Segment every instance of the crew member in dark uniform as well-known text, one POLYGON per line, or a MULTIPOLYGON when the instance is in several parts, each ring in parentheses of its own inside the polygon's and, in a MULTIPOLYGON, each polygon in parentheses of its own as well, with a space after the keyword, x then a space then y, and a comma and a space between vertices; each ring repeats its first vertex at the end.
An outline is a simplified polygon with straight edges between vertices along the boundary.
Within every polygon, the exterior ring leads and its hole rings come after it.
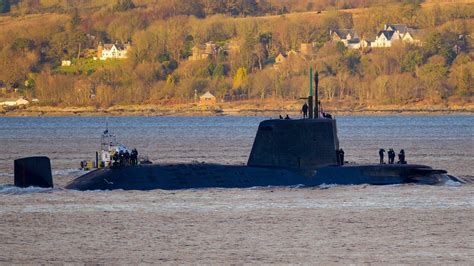
POLYGON ((344 165, 344 152, 342 148, 339 150, 339 154, 340 158, 339 161, 340 159, 340 164, 343 165, 344 165))
POLYGON ((290 118, 288 114, 287 114, 285 118, 285 120, 289 120, 290 118))
POLYGON ((127 149, 124 154, 124 162, 125 166, 129 166, 131 163, 130 157, 130 153, 127 149))
POLYGON ((383 148, 379 150, 380 164, 384 164, 384 155, 385 151, 383 148))
POLYGON ((301 111, 303 115, 303 118, 307 118, 308 116, 308 108, 309 108, 306 102, 305 102, 303 106, 302 105, 302 109, 301 111))
POLYGON ((395 157, 395 153, 393 149, 391 147, 388 152, 389 165, 390 164, 394 164, 395 157))
POLYGON ((403 149, 402 149, 398 155, 399 159, 399 162, 397 163, 402 164, 407 164, 406 160, 405 159, 405 153, 403 149))
POLYGON ((138 165, 138 151, 134 148, 131 153, 131 159, 132 165, 138 165))

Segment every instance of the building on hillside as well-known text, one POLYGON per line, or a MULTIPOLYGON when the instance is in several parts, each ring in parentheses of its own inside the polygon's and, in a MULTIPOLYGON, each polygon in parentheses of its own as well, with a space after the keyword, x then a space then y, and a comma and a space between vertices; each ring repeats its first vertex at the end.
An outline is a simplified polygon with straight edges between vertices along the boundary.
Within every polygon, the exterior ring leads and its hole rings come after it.
POLYGON ((301 43, 300 46, 300 52, 303 56, 307 56, 315 54, 314 53, 314 47, 313 43, 301 43))
POLYGON ((359 37, 357 33, 354 29, 337 29, 335 30, 330 30, 330 37, 332 41, 337 42, 342 42, 347 47, 349 42, 351 41, 354 42, 354 41, 359 39, 359 37))
POLYGON ((66 67, 68 67, 72 65, 72 64, 71 60, 62 60, 61 62, 61 66, 66 67))
POLYGON ((378 33, 376 38, 371 44, 372 47, 377 47, 382 48, 391 47, 395 43, 400 42, 398 43, 412 44, 420 46, 422 45, 421 38, 423 31, 410 28, 404 24, 385 24, 384 29, 378 33))
POLYGON ((346 46, 349 49, 364 49, 369 47, 370 45, 370 41, 364 39, 360 39, 356 38, 358 39, 353 39, 348 42, 346 46))
POLYGON ((408 29, 406 33, 403 35, 402 40, 404 43, 408 43, 413 44, 417 46, 422 46, 422 41, 421 41, 423 33, 423 31, 422 30, 408 29))
POLYGON ((274 68, 278 69, 278 66, 286 63, 290 60, 293 60, 300 57, 300 53, 294 50, 291 50, 286 53, 287 54, 279 53, 275 58, 275 62, 273 66, 274 68))
POLYGON ((341 42, 349 49, 361 49, 366 48, 370 46, 370 42, 364 39, 365 38, 360 38, 357 33, 354 29, 337 29, 333 31, 331 29, 330 34, 331 40, 334 42, 341 42))
POLYGON ((214 43, 212 42, 207 42, 206 44, 202 45, 195 45, 192 49, 192 54, 193 55, 189 56, 188 60, 193 61, 204 60, 212 56, 216 56, 219 51, 220 47, 214 43))
POLYGON ((0 106, 11 106, 9 107, 17 106, 21 106, 28 105, 29 103, 29 101, 23 98, 15 98, 13 99, 0 99, 0 106))
POLYGON ((204 94, 200 96, 200 104, 205 105, 211 105, 216 104, 217 100, 217 98, 212 94, 209 91, 204 94))
POLYGON ((279 53, 275 58, 275 64, 281 64, 287 62, 287 61, 293 59, 291 58, 296 58, 298 56, 298 52, 294 51, 295 50, 291 50, 287 52, 286 55, 282 53, 279 53))
POLYGON ((98 47, 97 56, 97 58, 101 60, 112 59, 124 59, 128 58, 128 55, 127 55, 131 48, 131 44, 118 44, 120 43, 112 44, 104 44, 100 43, 98 47))
POLYGON ((385 24, 383 30, 380 31, 372 42, 364 37, 360 38, 357 32, 353 29, 338 29, 330 31, 330 37, 333 42, 341 42, 349 49, 363 49, 368 47, 383 48, 391 47, 396 42, 412 44, 422 46, 421 37, 422 31, 410 28, 405 24, 385 24))
POLYGON ((287 58, 290 60, 297 57, 298 55, 299 57, 299 53, 294 50, 291 50, 287 52, 287 58))
POLYGON ((405 24, 385 24, 384 26, 384 30, 387 31, 393 31, 400 39, 410 28, 405 24))
POLYGON ((275 65, 285 63, 287 60, 287 58, 281 53, 279 53, 275 58, 275 65))
POLYGON ((231 42, 226 43, 223 48, 225 53, 228 54, 239 54, 240 52, 240 46, 238 42, 234 41, 229 41, 231 42))
POLYGON ((377 35, 375 39, 371 44, 371 47, 384 48, 393 46, 392 45, 392 41, 394 41, 393 37, 395 33, 394 31, 381 30, 377 35))
POLYGON ((219 45, 213 42, 208 42, 203 45, 195 45, 191 50, 191 54, 188 58, 188 60, 193 61, 205 60, 206 59, 216 55, 220 52, 224 52, 225 55, 235 55, 240 53, 240 45, 235 41, 231 41, 223 45, 219 45))

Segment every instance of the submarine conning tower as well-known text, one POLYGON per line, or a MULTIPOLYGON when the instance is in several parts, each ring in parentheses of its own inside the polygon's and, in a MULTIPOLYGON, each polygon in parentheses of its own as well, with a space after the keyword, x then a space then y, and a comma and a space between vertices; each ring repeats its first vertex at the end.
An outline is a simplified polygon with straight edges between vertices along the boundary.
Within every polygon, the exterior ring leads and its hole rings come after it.
POLYGON ((315 92, 315 105, 313 114, 313 81, 312 68, 310 68, 310 77, 309 96, 304 98, 308 100, 309 108, 309 117, 306 119, 285 119, 267 120, 260 123, 248 162, 248 166, 277 167, 304 170, 313 170, 323 166, 338 165, 336 152, 339 148, 339 143, 337 135, 337 128, 335 119, 319 118, 319 112, 318 85, 319 81, 317 71, 314 76, 315 92))
POLYGON ((305 170, 313 170, 323 166, 337 165, 336 150, 340 149, 337 134, 336 119, 316 118, 314 119, 287 119, 267 120, 260 123, 248 162, 248 166, 276 167, 305 170))

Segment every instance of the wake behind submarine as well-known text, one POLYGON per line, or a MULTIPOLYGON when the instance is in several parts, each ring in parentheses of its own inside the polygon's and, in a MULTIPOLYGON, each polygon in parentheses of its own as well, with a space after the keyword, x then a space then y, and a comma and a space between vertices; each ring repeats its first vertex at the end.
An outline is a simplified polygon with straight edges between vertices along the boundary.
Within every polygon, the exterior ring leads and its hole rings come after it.
MULTIPOLYGON (((318 94, 318 73, 314 75, 316 97, 313 109, 312 70, 310 70, 309 111, 309 117, 305 119, 274 119, 262 121, 259 126, 248 161, 246 165, 225 165, 200 163, 180 164, 149 164, 119 167, 113 167, 97 169, 77 178, 68 184, 65 188, 76 190, 147 190, 160 189, 169 190, 203 188, 241 188, 275 186, 318 186, 324 184, 355 185, 360 184, 383 185, 410 183, 427 184, 431 185, 442 184, 450 180, 463 183, 459 178, 447 174, 445 170, 434 169, 426 165, 406 164, 342 165, 338 159, 339 143, 335 118, 319 117, 318 94)), ((43 157, 32 157, 15 161, 15 185, 20 186, 36 185, 42 187, 53 187, 49 158, 43 157)))

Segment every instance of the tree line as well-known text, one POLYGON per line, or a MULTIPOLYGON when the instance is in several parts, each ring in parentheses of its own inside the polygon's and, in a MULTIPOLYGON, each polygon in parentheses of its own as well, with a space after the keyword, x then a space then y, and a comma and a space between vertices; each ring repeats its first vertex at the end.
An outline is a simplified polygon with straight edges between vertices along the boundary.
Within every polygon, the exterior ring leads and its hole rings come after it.
POLYGON ((136 8, 152 10, 163 18, 178 15, 191 15, 201 18, 217 14, 239 17, 275 14, 282 14, 292 12, 314 11, 334 8, 339 9, 346 9, 362 7, 369 7, 378 5, 382 6, 393 3, 418 4, 422 2, 421 0, 300 0, 296 1, 292 0, 170 0, 166 1, 146 0, 120 0, 112 1, 90 0, 0 0, 0 13, 16 12, 27 14, 42 12, 52 12, 63 13, 75 8, 94 12, 102 10, 109 10, 122 12, 136 8))
MULTIPOLYGON (((361 10, 357 13, 334 10, 320 14, 292 13, 284 15, 264 17, 244 17, 251 14, 215 14, 225 11, 215 11, 240 1, 189 1, 206 7, 213 6, 212 11, 203 11, 205 16, 176 13, 156 14, 151 4, 141 1, 119 0, 106 10, 71 9, 66 13, 33 14, 23 18, 3 17, 5 27, 0 28, 0 82, 10 90, 16 89, 26 96, 39 98, 44 104, 110 106, 115 104, 191 102, 195 95, 210 91, 221 99, 231 96, 245 95, 250 98, 296 99, 307 94, 309 65, 320 71, 321 99, 329 101, 344 101, 357 103, 402 104, 422 101, 437 102, 465 102, 473 98, 474 67, 472 59, 473 6, 464 4, 440 6, 436 5, 424 9, 418 2, 405 2, 383 8, 376 6, 361 10), (397 45, 388 49, 349 50, 339 43, 330 42, 329 29, 354 28, 366 36, 374 36, 384 23, 405 23, 410 26, 424 29, 423 46, 397 45), (116 62, 95 63, 87 58, 87 48, 96 47, 98 42, 132 42, 132 49, 127 60, 116 62), (227 52, 222 49, 205 60, 193 61, 188 60, 193 47, 210 41, 222 46, 230 42, 238 47, 239 52, 227 52), (312 55, 289 57, 287 61, 275 67, 275 56, 299 49, 302 42, 315 44, 312 55), (59 63, 65 59, 71 59, 76 67, 66 71, 59 63)), ((265 3, 275 6, 277 1, 250 1, 253 8, 259 9, 265 3)), ((182 0, 155 3, 171 9, 182 0)), ((88 0, 74 2, 86 5, 88 0)))

